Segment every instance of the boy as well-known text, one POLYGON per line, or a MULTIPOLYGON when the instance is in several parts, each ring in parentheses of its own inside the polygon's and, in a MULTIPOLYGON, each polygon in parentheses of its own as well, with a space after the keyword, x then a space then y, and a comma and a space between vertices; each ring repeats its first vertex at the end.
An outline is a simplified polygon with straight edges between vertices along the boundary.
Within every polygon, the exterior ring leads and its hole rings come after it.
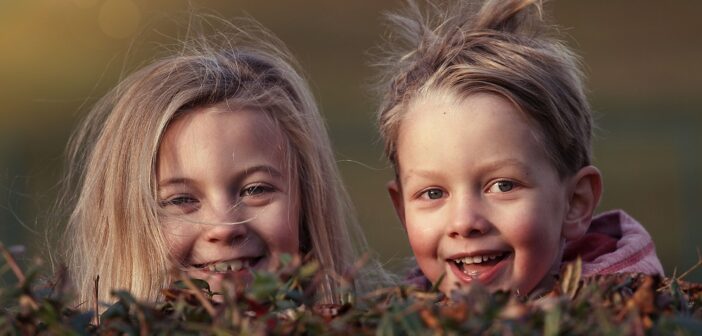
POLYGON ((592 219, 602 191, 602 175, 591 163, 591 113, 583 91, 582 76, 574 55, 561 42, 546 35, 547 27, 540 18, 541 3, 533 0, 488 1, 475 16, 470 5, 460 4, 443 12, 435 26, 429 26, 416 5, 411 4, 411 16, 391 16, 399 28, 398 33, 414 49, 400 52, 388 62, 385 96, 379 114, 380 131, 385 143, 386 154, 395 167, 396 177, 388 187, 395 209, 404 226, 421 272, 432 284, 444 277, 439 288, 446 294, 458 286, 478 281, 493 290, 504 289, 526 294, 550 290, 563 262, 582 256, 584 276, 621 272, 663 273, 650 237, 643 227, 622 212, 613 212, 592 219))

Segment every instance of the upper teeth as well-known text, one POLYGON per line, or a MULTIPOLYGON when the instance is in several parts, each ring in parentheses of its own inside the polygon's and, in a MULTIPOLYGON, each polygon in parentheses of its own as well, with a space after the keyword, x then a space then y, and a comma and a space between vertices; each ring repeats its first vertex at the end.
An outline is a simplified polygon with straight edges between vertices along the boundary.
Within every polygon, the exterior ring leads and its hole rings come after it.
POLYGON ((502 256, 502 252, 497 254, 481 256, 470 256, 462 258, 456 259, 453 260, 457 263, 470 264, 475 264, 484 262, 489 260, 493 260, 497 258, 502 256))
POLYGON ((242 260, 233 260, 231 261, 227 261, 219 262, 207 265, 204 267, 207 271, 214 272, 219 272, 238 271, 245 267, 249 267, 249 262, 242 260))

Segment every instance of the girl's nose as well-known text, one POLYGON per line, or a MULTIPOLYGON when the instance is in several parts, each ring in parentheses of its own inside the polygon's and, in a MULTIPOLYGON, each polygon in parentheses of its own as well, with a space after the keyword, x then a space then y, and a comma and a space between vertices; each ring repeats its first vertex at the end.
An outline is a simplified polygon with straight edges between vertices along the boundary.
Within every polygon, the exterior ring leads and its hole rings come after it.
POLYGON ((478 237, 489 233, 492 228, 492 224, 490 222, 484 215, 484 211, 479 201, 471 200, 465 198, 461 200, 456 199, 456 203, 452 208, 451 221, 448 232, 449 237, 454 238, 462 237, 467 238, 478 237))
POLYGON ((223 202, 221 206, 212 208, 211 211, 210 222, 204 224, 204 240, 210 243, 219 243, 230 244, 247 236, 248 232, 248 228, 246 223, 241 221, 240 216, 241 210, 231 206, 227 202, 223 202))
POLYGON ((248 235, 248 229, 246 223, 217 223, 215 224, 206 224, 207 226, 204 233, 204 240, 209 243, 230 245, 237 241, 242 240, 248 235))

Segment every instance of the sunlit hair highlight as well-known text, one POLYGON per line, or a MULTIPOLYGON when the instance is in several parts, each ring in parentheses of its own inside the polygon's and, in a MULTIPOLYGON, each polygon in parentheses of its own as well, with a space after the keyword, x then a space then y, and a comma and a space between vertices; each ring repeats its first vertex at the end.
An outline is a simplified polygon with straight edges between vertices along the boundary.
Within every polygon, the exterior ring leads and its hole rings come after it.
POLYGON ((577 58, 556 36, 557 30, 546 23, 543 17, 542 2, 537 0, 494 0, 490 1, 459 1, 438 4, 430 3, 423 9, 415 1, 408 1, 406 12, 387 15, 393 30, 388 42, 382 49, 386 54, 380 65, 384 69, 379 90, 383 95, 378 114, 379 129, 385 144, 385 154, 397 169, 397 138, 404 115, 415 102, 432 94, 450 92, 458 98, 464 98, 474 93, 483 92, 497 94, 509 100, 524 114, 537 132, 548 156, 561 177, 569 176, 590 163, 592 123, 591 111, 584 92, 583 78, 577 58))

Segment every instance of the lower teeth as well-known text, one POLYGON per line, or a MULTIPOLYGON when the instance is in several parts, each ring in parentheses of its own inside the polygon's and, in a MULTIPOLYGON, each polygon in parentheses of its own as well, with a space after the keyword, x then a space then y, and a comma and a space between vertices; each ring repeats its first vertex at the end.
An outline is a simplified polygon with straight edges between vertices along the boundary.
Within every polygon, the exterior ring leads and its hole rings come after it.
POLYGON ((464 271, 464 274, 468 275, 470 278, 474 280, 478 278, 480 274, 480 272, 475 270, 468 270, 464 271))

